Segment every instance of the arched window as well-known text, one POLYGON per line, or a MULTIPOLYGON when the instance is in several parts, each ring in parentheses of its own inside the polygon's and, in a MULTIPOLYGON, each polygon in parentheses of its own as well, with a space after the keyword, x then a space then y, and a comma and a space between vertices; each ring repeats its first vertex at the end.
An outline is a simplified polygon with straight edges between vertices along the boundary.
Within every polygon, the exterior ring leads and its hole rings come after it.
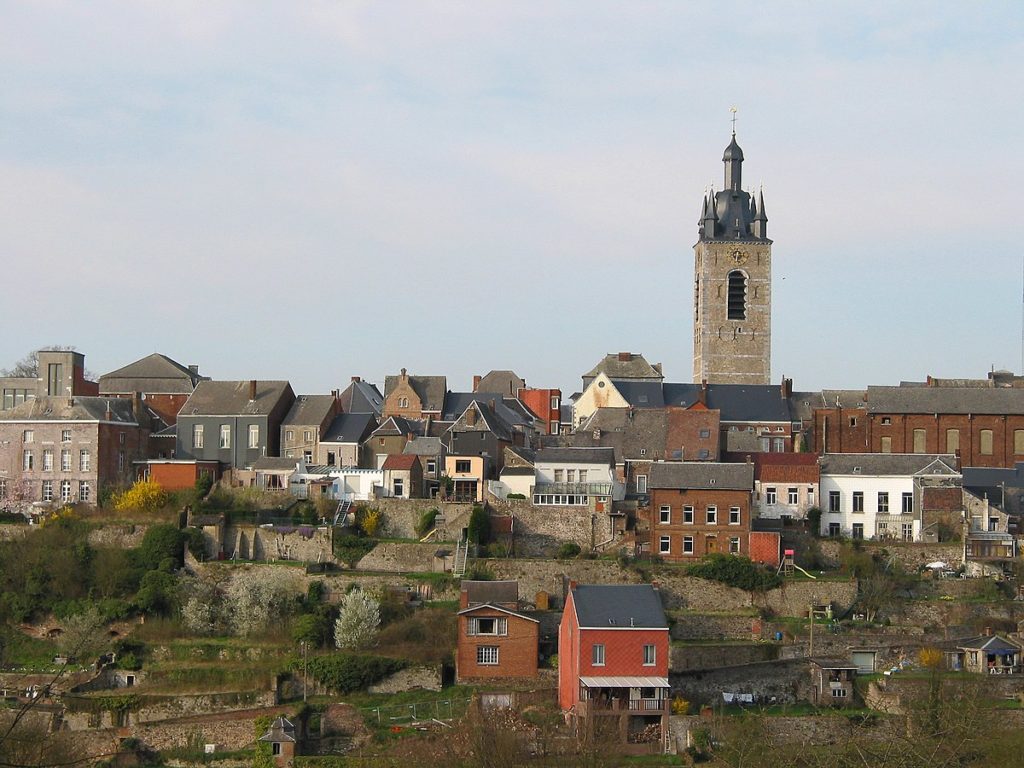
POLYGON ((742 271, 734 270, 728 276, 727 318, 731 320, 746 320, 747 281, 747 277, 742 271))

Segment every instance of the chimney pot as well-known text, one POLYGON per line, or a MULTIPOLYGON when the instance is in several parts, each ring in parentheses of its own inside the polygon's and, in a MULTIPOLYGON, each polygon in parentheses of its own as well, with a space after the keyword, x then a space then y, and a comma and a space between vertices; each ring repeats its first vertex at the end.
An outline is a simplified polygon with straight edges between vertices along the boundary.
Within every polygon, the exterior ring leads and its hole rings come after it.
POLYGON ((250 380, 249 385, 249 397, 250 403, 256 399, 257 387, 257 380, 250 380))

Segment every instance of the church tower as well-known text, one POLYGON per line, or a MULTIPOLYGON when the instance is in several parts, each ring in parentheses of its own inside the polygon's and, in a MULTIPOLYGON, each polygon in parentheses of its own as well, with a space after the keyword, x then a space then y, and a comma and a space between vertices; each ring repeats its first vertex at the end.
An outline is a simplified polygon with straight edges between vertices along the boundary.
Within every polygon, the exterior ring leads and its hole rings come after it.
POLYGON ((712 189, 704 198, 699 226, 699 238, 694 247, 695 254, 693 379, 695 383, 770 384, 771 314, 771 241, 767 236, 767 223, 762 192, 756 198, 741 188, 743 153, 733 132, 731 141, 724 153, 724 188, 717 193, 712 189))

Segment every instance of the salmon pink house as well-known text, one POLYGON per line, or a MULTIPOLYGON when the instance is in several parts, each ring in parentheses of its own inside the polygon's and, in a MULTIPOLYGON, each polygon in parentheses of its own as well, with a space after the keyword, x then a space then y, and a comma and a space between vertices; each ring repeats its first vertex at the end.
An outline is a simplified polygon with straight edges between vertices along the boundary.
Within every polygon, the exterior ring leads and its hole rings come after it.
POLYGON ((668 674, 669 656, 669 629, 658 590, 653 585, 578 585, 571 583, 559 629, 559 699, 561 707, 575 722, 578 735, 583 738, 611 737, 626 747, 625 751, 640 753, 660 751, 667 740, 670 705, 668 674))

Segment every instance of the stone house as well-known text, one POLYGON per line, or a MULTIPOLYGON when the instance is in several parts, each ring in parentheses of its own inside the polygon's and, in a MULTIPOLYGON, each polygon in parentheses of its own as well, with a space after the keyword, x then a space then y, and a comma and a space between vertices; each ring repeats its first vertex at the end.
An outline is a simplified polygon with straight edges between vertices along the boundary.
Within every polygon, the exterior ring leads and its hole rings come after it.
POLYGON ((1004 675, 1021 674, 1023 670, 1021 664, 1021 646, 1003 637, 987 631, 984 635, 954 642, 952 651, 947 653, 947 662, 951 669, 987 675, 1004 675))
POLYGON ((759 453, 753 455, 755 488, 754 503, 754 518, 780 520, 804 520, 808 510, 819 504, 819 487, 820 477, 818 455, 810 453, 759 453))
POLYGON ((495 469, 500 471, 504 458, 504 449, 509 446, 531 446, 535 441, 535 419, 521 403, 513 398, 504 399, 497 394, 479 393, 457 393, 449 392, 446 397, 443 421, 449 425, 443 437, 447 450, 454 453, 486 455, 495 469))
POLYGON ((851 661, 820 658, 810 658, 809 662, 812 685, 812 703, 818 706, 852 706, 855 699, 854 681, 859 667, 851 661))
POLYGON ((579 585, 571 582, 559 627, 559 705, 574 723, 581 739, 612 730, 618 734, 618 748, 624 751, 644 753, 663 751, 667 739, 670 709, 669 666, 669 628, 658 591, 651 585, 579 585))
POLYGON ((423 433, 424 423, 396 416, 392 416, 384 419, 370 434, 363 444, 364 456, 368 467, 380 469, 388 456, 403 453, 405 446, 412 440, 423 433))
POLYGON ((670 562, 695 561, 710 553, 726 553, 749 556, 749 536, 751 529, 751 501, 753 485, 753 464, 693 463, 660 462, 652 466, 650 483, 651 493, 649 507, 645 510, 651 537, 649 551, 670 562))
POLYGON ((512 370, 493 370, 483 376, 473 375, 473 392, 496 393, 503 397, 517 397, 520 390, 525 387, 525 381, 512 370))
POLYGON ((99 395, 132 399, 137 392, 142 394, 146 407, 153 411, 166 426, 175 425, 178 414, 200 381, 208 380, 208 377, 200 376, 198 365, 183 366, 165 355, 155 353, 101 376, 98 383, 99 395))
POLYGON ((415 438, 407 443, 403 451, 404 453, 418 455, 423 472, 423 486, 420 493, 422 498, 435 498, 439 493, 445 466, 445 458, 447 450, 442 440, 438 437, 421 436, 415 438))
POLYGON ((381 415, 386 419, 393 416, 418 420, 430 417, 439 418, 443 409, 447 389, 445 376, 410 376, 403 367, 399 376, 387 376, 385 380, 384 398, 381 415))
POLYGON ((334 417, 320 438, 318 450, 314 458, 314 464, 335 467, 368 467, 373 466, 369 444, 369 440, 373 432, 378 426, 376 418, 372 413, 343 413, 334 417))
POLYGON ((42 349, 37 352, 37 375, 33 377, 0 377, 0 411, 7 411, 33 398, 40 397, 96 396, 100 393, 97 384, 85 378, 84 354, 70 350, 50 349, 42 349))
POLYGON ((385 493, 388 497, 401 498, 419 498, 423 487, 423 471, 418 457, 414 454, 396 454, 387 457, 382 467, 385 493))
MULTIPOLYGON (((319 463, 318 458, 321 453, 320 444, 332 422, 341 412, 341 404, 337 391, 329 395, 298 395, 281 424, 280 456, 291 458, 301 458, 308 464, 319 463)), ((323 462, 332 465, 335 462, 323 462)))
POLYGON ((517 581, 470 581, 464 580, 461 587, 458 620, 456 657, 456 677, 459 682, 491 678, 529 678, 538 676, 539 621, 519 611, 517 581))
POLYGON ((100 490, 105 486, 129 484, 134 478, 133 462, 147 458, 150 416, 139 398, 128 400, 117 398, 36 396, 0 414, 0 497, 15 501, 46 506, 68 503, 96 504, 100 490))
POLYGON ((201 381, 178 415, 175 458, 220 461, 223 467, 235 471, 250 468, 255 461, 264 456, 279 456, 281 425, 296 399, 290 385, 287 381, 201 381))

